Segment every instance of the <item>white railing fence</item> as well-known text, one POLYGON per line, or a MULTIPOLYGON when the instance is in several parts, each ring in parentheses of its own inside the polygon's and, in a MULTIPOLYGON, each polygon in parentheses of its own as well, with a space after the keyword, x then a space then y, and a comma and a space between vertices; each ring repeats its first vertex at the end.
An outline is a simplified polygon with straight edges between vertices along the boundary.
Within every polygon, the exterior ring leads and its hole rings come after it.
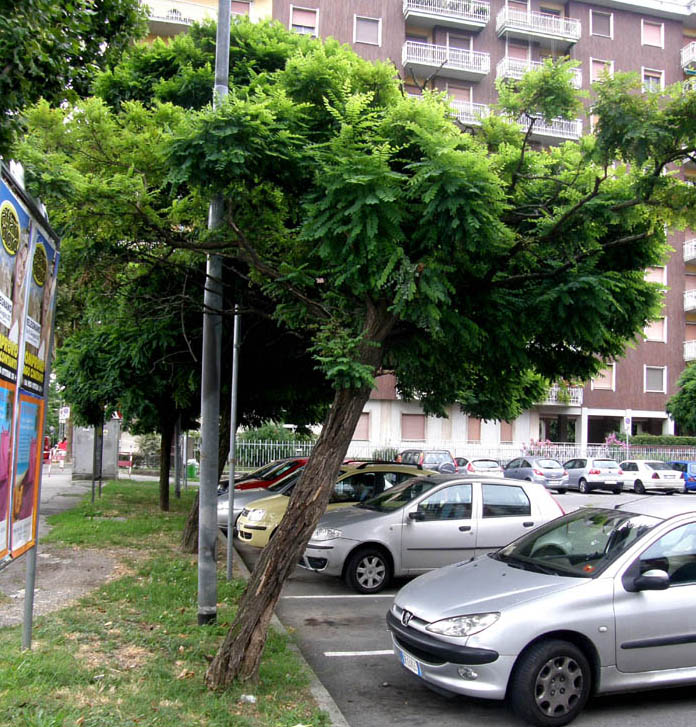
POLYGON ((577 40, 581 38, 581 22, 576 19, 536 12, 527 12, 506 7, 499 12, 496 23, 498 31, 502 26, 511 26, 523 30, 577 40))
POLYGON ((487 23, 490 18, 490 3, 482 0, 404 0, 403 5, 404 14, 411 12, 454 18, 459 18, 463 20, 473 20, 479 22, 487 23))
POLYGON ((490 70, 490 55, 486 53, 414 41, 407 41, 403 48, 403 64, 412 63, 433 66, 441 66, 453 69, 465 70, 487 74, 490 70))

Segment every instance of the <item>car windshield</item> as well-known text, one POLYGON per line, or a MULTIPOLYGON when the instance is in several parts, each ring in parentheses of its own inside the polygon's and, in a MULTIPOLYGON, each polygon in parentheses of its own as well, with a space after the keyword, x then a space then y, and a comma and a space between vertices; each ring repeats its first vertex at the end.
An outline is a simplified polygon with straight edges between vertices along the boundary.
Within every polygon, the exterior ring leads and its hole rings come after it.
POLYGON ((268 480, 272 480, 276 479, 297 466, 297 461, 291 460, 280 463, 270 470, 269 470, 262 476, 258 479, 268 480))
POLYGON ((537 466, 548 469, 553 468, 560 469, 561 465, 558 461, 551 459, 541 459, 536 462, 537 466))
POLYGON ((661 522, 659 518, 620 511, 592 508, 583 508, 551 522, 492 554, 491 557, 522 569, 568 577, 595 578, 640 537, 661 522))
POLYGON ((424 493, 436 486, 439 482, 426 478, 412 478, 364 502, 358 504, 357 507, 383 512, 391 512, 407 504, 424 493))
POLYGON ((275 492, 275 493, 283 491, 286 487, 293 486, 299 478, 303 468, 300 468, 299 470, 284 478, 278 482, 274 483, 267 488, 266 489, 267 492, 275 492))
POLYGON ((647 461, 645 464, 654 470, 667 470, 672 471, 672 467, 665 462, 659 461, 647 461))

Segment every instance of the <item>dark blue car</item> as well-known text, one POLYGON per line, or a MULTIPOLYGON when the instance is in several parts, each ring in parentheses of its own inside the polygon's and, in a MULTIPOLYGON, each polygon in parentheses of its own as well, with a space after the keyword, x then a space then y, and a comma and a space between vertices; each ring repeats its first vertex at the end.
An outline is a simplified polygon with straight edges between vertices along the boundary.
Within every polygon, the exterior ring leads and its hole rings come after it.
POLYGON ((674 469, 682 472, 682 476, 685 481, 687 491, 696 491, 696 461, 684 460, 673 460, 666 463, 674 469))

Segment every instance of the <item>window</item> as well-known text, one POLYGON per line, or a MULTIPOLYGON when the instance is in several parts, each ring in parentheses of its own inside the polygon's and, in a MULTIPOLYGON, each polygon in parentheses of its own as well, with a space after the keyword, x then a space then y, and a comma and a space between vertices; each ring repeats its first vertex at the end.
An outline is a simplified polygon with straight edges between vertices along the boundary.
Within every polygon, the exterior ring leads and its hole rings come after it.
POLYGON ((421 414, 402 414, 401 419, 401 431, 403 440, 410 440, 425 441, 425 415, 421 414))
POLYGON ((651 366, 645 365, 644 370, 644 392, 666 393, 665 392, 666 367, 651 366))
POLYGON ((450 97, 455 100, 470 103, 472 99, 472 90, 471 86, 459 85, 460 84, 447 83, 447 92, 450 97))
POLYGON ((354 18, 354 42, 381 46, 381 19, 375 18, 361 17, 356 15, 354 18))
POLYGON ((614 69, 614 62, 610 60, 606 60, 591 58, 590 61, 590 81, 593 82, 600 81, 605 72, 612 76, 614 69))
POLYGON ((670 586, 683 584, 696 583, 696 525, 692 523, 675 528, 650 546, 639 558, 640 574, 655 569, 666 571, 670 577, 670 586))
POLYGON ((649 92, 660 91, 664 86, 663 80, 664 76, 664 72, 661 70, 642 68, 642 72, 643 90, 649 92))
POLYGON ((540 6, 539 10, 542 15, 548 15, 558 17, 562 17, 562 13, 559 8, 544 6, 540 6))
POLYGON ((597 11, 593 9, 590 12, 590 23, 591 27, 590 31, 591 35, 602 36, 612 38, 613 36, 613 14, 597 11))
POLYGON ((661 285, 666 285, 666 266, 656 266, 647 268, 645 272, 644 279, 648 282, 653 282, 657 283, 661 285))
POLYGON ((335 484, 330 499, 330 503, 361 502, 366 500, 384 491, 385 487, 384 479, 381 473, 361 473, 344 478, 335 484))
POLYGON ((302 34, 317 35, 318 21, 318 10, 312 9, 299 8, 291 6, 291 30, 302 34))
POLYGON ((231 15, 249 15, 249 11, 250 3, 248 2, 232 0, 231 3, 231 15))
POLYGON ((500 443, 511 443, 513 440, 513 426, 512 422, 502 421, 500 423, 500 443))
POLYGON ((651 321, 644 329, 645 340, 666 343, 666 318, 662 317, 654 321, 651 321))
POLYGON ((514 486, 486 485, 482 486, 483 509, 482 513, 484 518, 526 516, 531 514, 531 505, 522 487, 514 486))
POLYGON ((472 40, 471 36, 461 35, 462 34, 447 33, 447 44, 449 48, 464 50, 471 50, 472 44, 472 40))
POLYGON ((507 51, 507 55, 509 58, 513 58, 517 60, 528 61, 529 59, 529 46, 526 44, 515 43, 508 41, 507 51))
POLYGON ((479 442, 481 439, 481 420, 472 417, 468 417, 467 423, 468 435, 468 442, 479 442))
POLYGON ((353 436, 353 440, 369 440, 369 431, 370 415, 366 412, 361 413, 360 418, 353 436))
POLYGON ((464 484, 443 488, 421 502, 418 507, 418 512, 422 513, 426 521, 439 520, 470 519, 472 511, 471 498, 471 484, 464 484))
POLYGON ((608 390, 615 390, 615 364, 611 363, 606 368, 601 371, 591 380, 591 389, 608 390))
POLYGON ((642 19, 642 44, 664 48, 664 27, 663 23, 659 23, 642 19))

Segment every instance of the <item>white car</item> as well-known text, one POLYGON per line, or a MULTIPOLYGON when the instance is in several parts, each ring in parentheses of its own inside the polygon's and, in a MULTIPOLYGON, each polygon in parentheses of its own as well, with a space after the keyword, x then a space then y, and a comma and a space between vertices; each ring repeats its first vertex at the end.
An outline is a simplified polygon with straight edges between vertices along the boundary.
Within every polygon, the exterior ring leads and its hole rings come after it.
POLYGON ((657 460, 627 460, 620 463, 620 467, 624 473, 624 489, 631 489, 638 494, 643 494, 648 490, 666 491, 670 493, 677 492, 686 492, 685 482, 680 472, 675 470, 665 462, 657 460))

